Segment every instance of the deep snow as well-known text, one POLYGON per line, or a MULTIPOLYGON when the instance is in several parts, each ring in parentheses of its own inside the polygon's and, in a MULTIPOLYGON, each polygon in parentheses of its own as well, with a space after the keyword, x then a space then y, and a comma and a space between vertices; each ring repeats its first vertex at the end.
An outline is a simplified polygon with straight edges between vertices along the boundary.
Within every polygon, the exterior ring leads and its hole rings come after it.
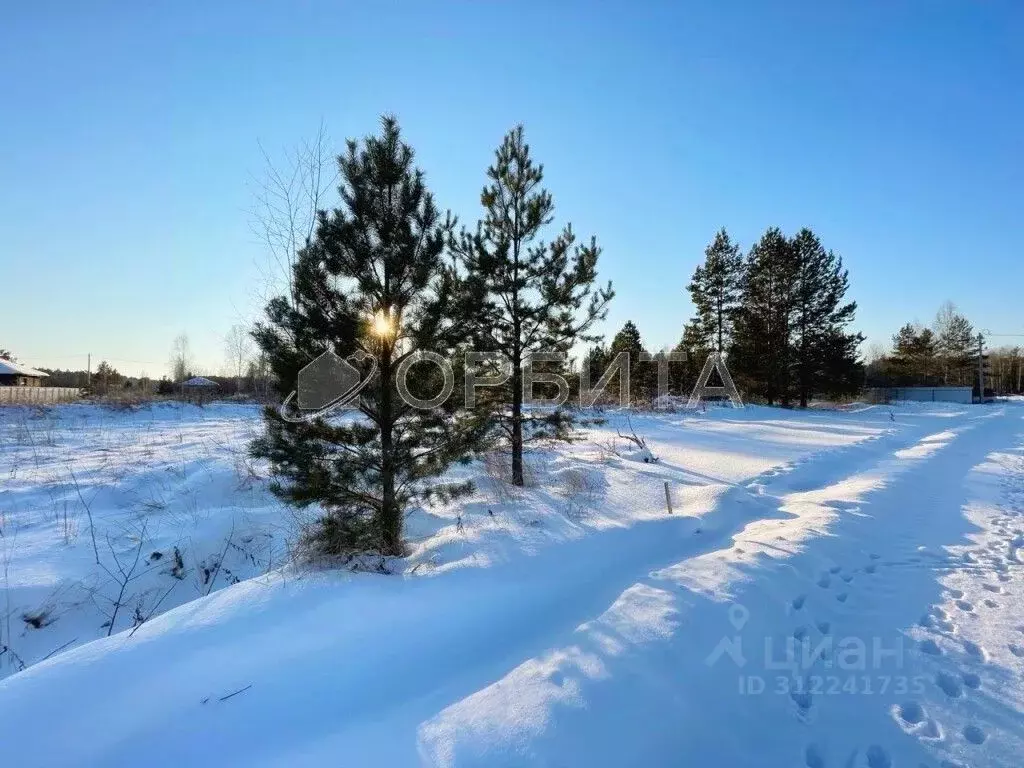
POLYGON ((465 504, 413 512, 408 522, 414 548, 399 574, 301 572, 276 566, 288 536, 287 515, 264 490, 259 469, 244 464, 244 441, 258 425, 255 410, 237 406, 152 410, 128 414, 56 408, 49 438, 25 440, 28 418, 1 411, 0 500, 14 636, 3 634, 31 667, 0 682, 0 753, 12 764, 41 765, 578 765, 823 766, 1017 765, 1024 750, 1024 623, 1019 549, 1024 546, 1024 405, 1005 403, 983 407, 914 405, 803 413, 761 408, 631 417, 660 462, 639 463, 615 436, 626 420, 617 412, 578 443, 540 451, 530 462, 535 485, 517 494, 472 465, 481 490, 465 504), (187 550, 189 575, 180 581, 156 564, 145 576, 151 604, 173 580, 181 582, 142 626, 36 661, 69 639, 80 643, 106 633, 96 599, 69 608, 68 592, 102 582, 84 515, 87 502, 104 548, 130 555, 144 529, 144 552, 187 550), (201 570, 220 558, 227 537, 275 542, 263 556, 227 556, 212 586, 201 570), (34 630, 20 614, 47 599, 61 608, 54 623, 34 630), (670 483, 676 514, 665 514, 664 482, 670 483), (69 535, 60 512, 67 505, 78 527, 69 535), (140 504, 158 488, 159 505, 140 504))

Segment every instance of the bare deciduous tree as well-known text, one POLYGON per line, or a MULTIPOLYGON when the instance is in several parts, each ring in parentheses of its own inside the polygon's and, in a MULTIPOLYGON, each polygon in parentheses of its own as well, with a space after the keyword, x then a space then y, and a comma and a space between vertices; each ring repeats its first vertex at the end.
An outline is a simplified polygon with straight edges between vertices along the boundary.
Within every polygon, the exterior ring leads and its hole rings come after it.
POLYGON ((251 357, 253 349, 253 342, 248 328, 241 324, 233 324, 225 338, 225 355, 230 369, 237 379, 237 389, 241 392, 244 371, 251 357))
POLYGON ((294 292, 292 282, 293 267, 299 252, 311 239, 315 230, 317 215, 327 194, 338 182, 338 163, 330 150, 326 127, 322 122, 314 138, 285 152, 283 160, 274 162, 261 143, 260 148, 265 164, 263 179, 256 182, 255 204, 252 213, 252 228, 267 247, 265 264, 259 265, 264 272, 266 293, 264 299, 281 294, 283 285, 287 285, 286 295, 294 304, 294 292))
POLYGON ((172 380, 177 383, 184 381, 193 365, 189 341, 187 334, 183 333, 174 339, 169 361, 169 366, 172 380))

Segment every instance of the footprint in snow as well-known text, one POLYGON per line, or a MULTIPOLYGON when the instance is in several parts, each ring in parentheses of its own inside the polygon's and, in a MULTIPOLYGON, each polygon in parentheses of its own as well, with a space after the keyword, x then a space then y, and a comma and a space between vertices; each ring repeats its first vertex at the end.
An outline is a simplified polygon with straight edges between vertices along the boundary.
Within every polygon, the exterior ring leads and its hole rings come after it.
POLYGON ((1008 648, 1012 654, 1016 657, 1020 658, 1024 658, 1024 647, 1012 643, 1008 645, 1008 648))
POLYGON ((831 584, 831 580, 829 574, 823 574, 817 582, 817 585, 822 588, 829 588, 831 584))
POLYGON ((924 720, 925 714, 923 709, 920 704, 915 701, 911 701, 901 705, 898 709, 898 713, 901 720, 906 723, 912 725, 916 725, 920 723, 924 720))
POLYGON ((936 741, 942 739, 942 730, 936 722, 928 717, 922 706, 917 701, 910 701, 893 709, 893 713, 898 723, 905 732, 913 734, 924 740, 936 741))
POLYGON ((964 594, 963 590, 955 589, 949 589, 948 591, 950 595, 953 599, 958 599, 963 598, 964 594))
POLYGON ((870 745, 867 751, 867 756, 868 768, 891 768, 892 762, 890 757, 885 749, 878 745, 870 745))
POLYGON ((812 704, 812 696, 809 691, 790 691, 790 697, 798 707, 801 715, 805 715, 809 711, 812 704))
POLYGON ((992 599, 985 599, 983 602, 984 605, 989 608, 994 608, 998 607, 998 603, 992 599))
POLYGON ((798 610, 802 609, 806 599, 806 595, 801 594, 796 597, 792 600, 792 605, 793 609, 798 610))
POLYGON ((840 593, 836 595, 836 597, 837 601, 845 603, 848 599, 848 595, 845 591, 840 593))
POLYGON ((978 644, 969 640, 964 640, 963 645, 966 652, 971 655, 978 658, 984 658, 985 653, 983 648, 978 644))
POLYGON ((965 600, 959 599, 954 602, 961 610, 968 613, 973 611, 973 604, 965 600))
POLYGON ((924 653, 935 656, 939 656, 942 655, 942 650, 933 639, 925 639, 919 643, 919 649, 924 653))
POLYGON ((979 745, 983 743, 987 736, 983 730, 977 726, 973 725, 969 725, 964 728, 963 733, 966 740, 972 744, 979 745))
POLYGON ((936 677, 936 683, 941 690, 950 698, 959 698, 962 694, 962 690, 961 683, 954 677, 944 672, 940 672, 936 677))
POLYGON ((978 674, 971 672, 964 672, 962 675, 963 682, 965 686, 973 690, 979 689, 981 684, 981 680, 978 674))
POLYGON ((825 761, 820 748, 813 744, 807 746, 805 753, 805 765, 809 768, 825 768, 825 761))
POLYGON ((852 574, 843 574, 842 576, 841 574, 841 578, 845 583, 849 583, 852 582, 853 578, 854 578, 852 574))
POLYGON ((996 594, 1001 594, 1004 592, 1003 588, 997 585, 985 583, 982 585, 983 589, 996 594))

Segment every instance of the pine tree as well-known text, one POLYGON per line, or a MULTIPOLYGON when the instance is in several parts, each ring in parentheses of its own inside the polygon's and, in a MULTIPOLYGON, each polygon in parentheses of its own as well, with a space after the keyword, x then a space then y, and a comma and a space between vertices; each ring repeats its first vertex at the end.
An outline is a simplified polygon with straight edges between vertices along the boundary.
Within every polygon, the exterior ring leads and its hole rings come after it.
POLYGON ((816 391, 833 398, 854 395, 865 385, 865 366, 857 351, 864 338, 860 333, 848 334, 842 331, 835 331, 825 335, 820 343, 820 358, 821 372, 816 391))
POLYGON ((581 362, 581 368, 585 368, 588 373, 588 380, 592 386, 600 379, 610 361, 610 355, 608 350, 602 343, 597 343, 590 347, 584 356, 581 362))
POLYGON ((793 305, 793 288, 796 271, 792 244, 778 228, 770 228, 751 249, 747 257, 741 288, 741 304, 735 316, 734 336, 728 359, 731 374, 739 387, 764 398, 770 405, 778 401, 787 406, 790 399, 790 323, 793 305))
POLYGON ((962 385, 972 382, 974 378, 974 365, 972 361, 975 354, 976 344, 974 329, 972 324, 962 315, 956 314, 949 327, 938 342, 943 354, 948 361, 950 371, 957 384, 962 385))
POLYGON ((10 362, 17 362, 17 360, 14 356, 9 350, 0 347, 0 360, 4 360, 10 362))
POLYGON ((907 323, 893 336, 893 363, 900 385, 932 385, 937 366, 937 343, 933 330, 907 323))
POLYGON ((831 251, 826 251, 818 238, 811 230, 804 228, 791 241, 795 281, 792 287, 792 316, 789 323, 793 336, 791 361, 794 369, 792 378, 796 385, 801 407, 807 407, 810 395, 822 390, 834 395, 851 393, 859 387, 861 370, 856 351, 863 338, 860 334, 846 335, 845 328, 853 319, 856 309, 856 302, 844 302, 848 284, 848 273, 843 267, 842 260, 831 251))
POLYGON ((722 228, 705 250, 705 262, 696 268, 692 279, 687 287, 696 311, 693 332, 701 341, 700 347, 718 350, 723 353, 727 350, 735 318, 741 300, 741 287, 744 265, 739 246, 732 242, 726 230, 722 228))
MULTIPOLYGON (((315 237, 299 254, 293 270, 293 297, 281 296, 269 302, 265 320, 253 334, 283 390, 293 390, 300 369, 328 349, 343 357, 358 351, 377 359, 377 374, 363 390, 358 401, 359 418, 340 420, 324 417, 293 423, 272 407, 265 410, 266 434, 253 443, 252 454, 269 459, 274 475, 273 492, 297 507, 317 503, 326 511, 309 540, 319 551, 329 553, 371 549, 386 555, 403 555, 402 523, 405 509, 414 502, 450 497, 469 491, 468 485, 442 482, 436 478, 455 461, 467 458, 480 437, 480 425, 467 414, 456 409, 457 397, 430 411, 413 408, 398 395, 395 372, 398 366, 423 349, 450 356, 461 340, 463 319, 456 312, 457 277, 445 261, 448 223, 443 221, 393 117, 383 118, 381 135, 347 143, 347 153, 339 158, 341 208, 319 212, 315 237)), ((412 384, 435 394, 439 389, 437 366, 418 364, 412 384)))
POLYGON ((670 389, 676 394, 685 396, 690 394, 712 349, 709 345, 706 335, 699 330, 697 320, 692 320, 685 324, 681 340, 673 350, 676 355, 685 357, 685 360, 670 367, 670 389))
POLYGON ((496 152, 495 162, 487 171, 489 182, 480 196, 485 213, 474 232, 463 231, 457 245, 465 269, 467 305, 475 316, 473 335, 478 350, 495 353, 512 375, 504 387, 488 389, 492 417, 511 447, 512 483, 523 486, 523 442, 536 436, 566 436, 571 420, 563 409, 539 414, 523 410, 523 367, 538 353, 567 354, 576 342, 597 340, 586 332, 597 321, 603 318, 613 293, 610 285, 595 290, 597 260, 600 252, 593 237, 588 245, 577 245, 571 226, 567 226, 548 244, 539 239, 553 219, 554 207, 551 195, 542 186, 543 166, 534 164, 520 126, 509 132, 496 152))
POLYGON ((121 386, 124 381, 124 377, 106 361, 101 361, 92 377, 94 386, 97 392, 103 394, 107 394, 110 390, 121 386))
POLYGON ((629 366, 629 388, 631 400, 646 398, 650 395, 651 373, 652 366, 649 359, 649 354, 643 346, 639 332, 635 324, 631 321, 627 321, 619 332, 614 337, 609 348, 609 362, 619 354, 624 352, 628 354, 629 366))

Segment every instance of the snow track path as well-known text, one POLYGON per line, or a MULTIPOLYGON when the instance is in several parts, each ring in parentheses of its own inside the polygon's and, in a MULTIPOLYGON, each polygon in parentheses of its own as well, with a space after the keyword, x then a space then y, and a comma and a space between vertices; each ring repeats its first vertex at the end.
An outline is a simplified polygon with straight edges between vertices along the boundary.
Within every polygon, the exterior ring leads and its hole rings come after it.
MULTIPOLYGON (((865 766, 879 768, 895 765, 1012 765, 1024 749, 1019 695, 1024 640, 1004 652, 1005 666, 985 663, 987 650, 967 637, 974 628, 951 622, 932 627, 926 617, 970 610, 959 591, 942 591, 940 582, 979 581, 975 555, 955 553, 973 527, 960 511, 976 497, 988 455, 1019 443, 1023 425, 1018 410, 994 413, 930 434, 893 435, 855 448, 817 457, 790 471, 750 483, 770 499, 779 491, 786 519, 753 521, 736 536, 734 547, 682 561, 628 587, 602 615, 578 628, 564 645, 523 662, 501 680, 446 708, 420 728, 421 758, 438 765, 552 765, 865 766), (737 641, 744 663, 713 654, 723 639, 737 641), (795 641, 797 668, 785 669, 787 641, 795 641), (804 647, 830 657, 805 661, 798 655, 804 647), (990 741, 986 722, 998 724, 1000 737, 990 741)), ((997 516, 996 538, 980 548, 987 555, 985 591, 1010 590, 1018 533, 997 516)), ((1017 487, 1024 483, 1018 466, 1017 487)))
POLYGON ((0 683, 0 742, 12 763, 101 766, 198 764, 392 766, 786 766, 870 768, 1013 765, 1024 751, 1021 674, 1024 670, 1024 551, 1024 407, 1011 405, 948 416, 910 414, 873 438, 816 453, 735 484, 704 479, 679 491, 682 515, 642 518, 629 527, 607 528, 505 563, 413 579, 325 575, 271 585, 248 581, 142 625, 130 642, 123 635, 84 646, 0 683), (44 712, 46 740, 10 738, 41 731, 44 712))

